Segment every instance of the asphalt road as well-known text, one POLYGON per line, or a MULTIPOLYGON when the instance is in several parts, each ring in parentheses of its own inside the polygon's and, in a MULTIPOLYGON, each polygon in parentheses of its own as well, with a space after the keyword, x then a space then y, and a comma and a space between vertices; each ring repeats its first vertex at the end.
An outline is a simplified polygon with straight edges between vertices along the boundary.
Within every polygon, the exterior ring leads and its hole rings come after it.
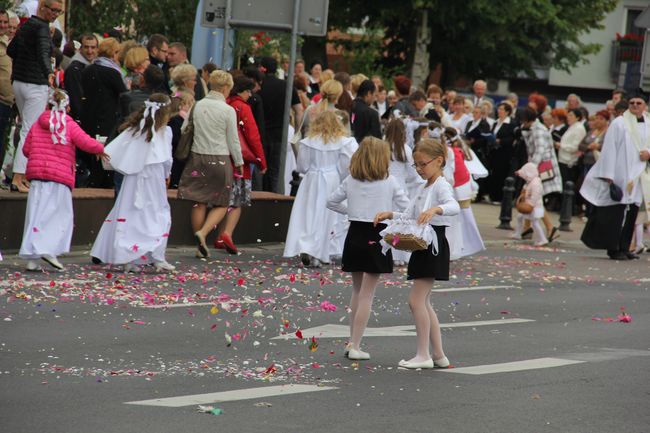
POLYGON ((480 227, 490 241, 486 252, 452 264, 453 279, 438 285, 432 298, 442 324, 444 347, 454 369, 411 371, 396 368, 399 360, 413 355, 415 348, 414 328, 406 300, 409 288, 403 269, 382 280, 376 298, 369 333, 362 343, 372 360, 353 362, 343 358, 350 279, 335 266, 306 270, 295 260, 282 259, 280 245, 251 246, 235 257, 216 252, 208 262, 193 258, 191 249, 171 249, 170 258, 179 268, 172 276, 151 272, 126 276, 117 269, 90 265, 81 251, 65 259, 67 272, 24 274, 16 256, 6 256, 0 267, 0 429, 3 433, 222 432, 564 432, 650 432, 650 253, 636 261, 617 263, 579 246, 574 233, 550 248, 533 248, 527 243, 497 240, 507 232, 491 231, 488 221, 480 227), (199 404, 212 406, 219 415, 197 412, 199 404))

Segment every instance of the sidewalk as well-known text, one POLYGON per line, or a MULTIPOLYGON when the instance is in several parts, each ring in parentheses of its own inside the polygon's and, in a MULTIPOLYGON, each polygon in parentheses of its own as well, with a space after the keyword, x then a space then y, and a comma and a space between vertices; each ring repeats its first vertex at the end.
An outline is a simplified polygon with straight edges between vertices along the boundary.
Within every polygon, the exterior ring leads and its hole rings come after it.
MULTIPOLYGON (((510 241, 509 237, 512 232, 495 228, 500 224, 499 216, 500 214, 500 206, 482 203, 472 204, 472 209, 483 240, 488 243, 499 241, 510 241)), ((579 245, 583 245, 580 239, 585 224, 581 218, 573 217, 570 226, 572 232, 560 232, 559 242, 579 245)), ((559 213, 550 213, 550 217, 555 226, 559 226, 559 213)), ((513 209, 511 226, 515 229, 517 212, 513 209)))

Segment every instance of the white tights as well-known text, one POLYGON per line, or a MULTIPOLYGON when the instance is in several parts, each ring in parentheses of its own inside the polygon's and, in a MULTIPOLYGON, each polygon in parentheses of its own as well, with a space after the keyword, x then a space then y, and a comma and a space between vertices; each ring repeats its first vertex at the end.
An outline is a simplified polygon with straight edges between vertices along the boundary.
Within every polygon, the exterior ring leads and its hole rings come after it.
POLYGON ((379 281, 381 274, 377 274, 360 272, 352 272, 353 288, 350 304, 351 311, 349 320, 350 326, 350 342, 353 349, 360 350, 360 343, 368 322, 374 297, 375 289, 379 281))
MULTIPOLYGON (((531 218, 531 226, 533 230, 533 241, 535 245, 543 245, 548 243, 544 230, 542 226, 540 218, 531 218)), ((514 238, 521 238, 523 227, 524 219, 525 219, 524 215, 520 214, 517 217, 517 221, 515 231, 513 235, 514 238)))
POLYGON ((430 345, 432 347, 433 353, 433 359, 437 360, 445 357, 442 345, 440 326, 437 316, 431 304, 430 297, 434 279, 415 279, 409 297, 409 305, 413 315, 416 327, 417 341, 417 349, 416 356, 408 361, 415 362, 421 362, 431 359, 430 345))

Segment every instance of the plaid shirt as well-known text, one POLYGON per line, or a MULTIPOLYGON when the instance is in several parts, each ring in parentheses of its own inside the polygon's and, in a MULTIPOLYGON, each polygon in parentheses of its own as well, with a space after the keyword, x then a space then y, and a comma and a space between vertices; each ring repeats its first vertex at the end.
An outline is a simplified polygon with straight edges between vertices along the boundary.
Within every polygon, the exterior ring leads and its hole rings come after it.
POLYGON ((538 165, 543 161, 552 160, 553 169, 555 176, 551 179, 547 180, 543 182, 544 195, 555 192, 562 192, 562 181, 550 131, 538 120, 535 121, 529 130, 522 130, 522 135, 525 141, 528 155, 528 161, 538 165))

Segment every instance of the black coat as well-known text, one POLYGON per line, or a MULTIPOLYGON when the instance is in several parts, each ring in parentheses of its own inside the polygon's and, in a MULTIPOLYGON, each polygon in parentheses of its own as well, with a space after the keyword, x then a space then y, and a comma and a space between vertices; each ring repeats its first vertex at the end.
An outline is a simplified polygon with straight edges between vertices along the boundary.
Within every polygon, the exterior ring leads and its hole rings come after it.
POLYGON ((82 102, 81 125, 85 132, 93 137, 98 134, 102 136, 115 137, 120 116, 119 96, 128 90, 119 72, 112 68, 93 64, 86 67, 82 73, 82 85, 84 97, 82 102))
POLYGON ((373 136, 380 139, 382 138, 379 117, 379 113, 368 105, 363 99, 356 97, 353 102, 351 119, 352 123, 352 131, 355 138, 359 143, 367 136, 373 136))
POLYGON ((82 73, 87 65, 77 60, 73 60, 65 71, 65 75, 64 86, 70 100, 69 107, 70 105, 70 116, 79 123, 82 109, 83 90, 82 85, 82 73))
POLYGON ((50 35, 48 22, 36 16, 31 16, 18 30, 7 49, 8 55, 13 59, 12 80, 39 85, 49 85, 49 75, 53 73, 51 59, 53 51, 53 47, 50 35))

